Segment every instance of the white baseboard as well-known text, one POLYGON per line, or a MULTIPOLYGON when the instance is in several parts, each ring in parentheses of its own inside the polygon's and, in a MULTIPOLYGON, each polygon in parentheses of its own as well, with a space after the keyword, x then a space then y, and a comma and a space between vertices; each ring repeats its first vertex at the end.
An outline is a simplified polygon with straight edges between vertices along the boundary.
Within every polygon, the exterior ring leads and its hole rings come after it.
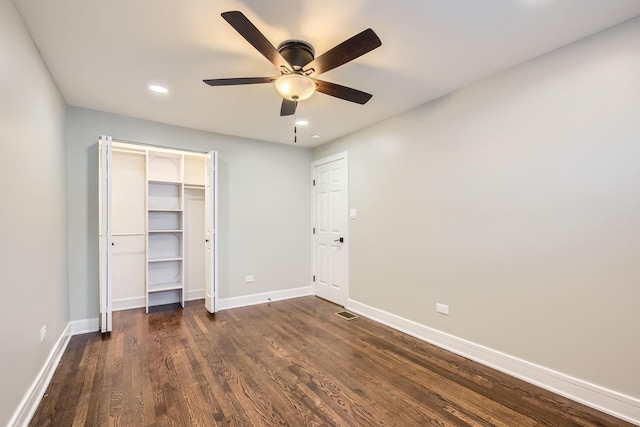
POLYGON ((46 390, 68 344, 71 336, 70 332, 72 324, 68 324, 56 342, 44 364, 33 383, 27 391, 11 419, 7 425, 9 427, 22 427, 27 426, 34 414, 46 390))
POLYGON ((640 425, 640 400, 535 364, 440 331, 390 313, 350 299, 346 308, 354 312, 412 336, 533 384, 598 410, 634 424, 640 425))
POLYGON ((262 293, 236 297, 221 299, 217 300, 217 310, 224 310, 260 304, 312 295, 312 290, 311 285, 307 287, 303 287, 291 289, 276 291, 262 293))
POLYGON ((205 297, 205 289, 203 288, 204 289, 190 290, 185 290, 185 300, 188 301, 204 299, 205 297))
MULTIPOLYGON (((129 298, 115 299, 112 302, 112 311, 118 311, 127 310, 140 308, 144 308, 146 303, 144 294, 143 296, 133 297, 129 298)), ((205 295, 204 289, 199 289, 195 290, 185 290, 185 301, 204 299, 205 295)), ((177 295, 170 294, 165 298, 154 298, 154 304, 159 305, 179 302, 177 295)))
MULTIPOLYGON (((71 336, 87 333, 97 332, 99 328, 99 318, 70 321, 52 349, 44 365, 40 371, 7 425, 9 427, 22 427, 27 426, 36 410, 69 343, 71 336)), ((218 301, 219 309, 222 310, 305 296, 311 295, 311 287, 298 288, 225 299, 218 301)), ((118 299, 118 304, 114 301, 114 310, 144 307, 144 296, 140 305, 140 298, 118 299)), ((204 289, 187 291, 184 299, 189 300, 204 299, 204 289)))
POLYGON ((94 318, 92 319, 88 319, 72 321, 69 324, 69 333, 71 336, 76 335, 95 332, 99 331, 100 327, 98 318, 94 318))
POLYGON ((143 296, 134 297, 128 298, 116 299, 112 300, 112 311, 120 311, 139 308, 144 308, 146 303, 144 294, 143 296))

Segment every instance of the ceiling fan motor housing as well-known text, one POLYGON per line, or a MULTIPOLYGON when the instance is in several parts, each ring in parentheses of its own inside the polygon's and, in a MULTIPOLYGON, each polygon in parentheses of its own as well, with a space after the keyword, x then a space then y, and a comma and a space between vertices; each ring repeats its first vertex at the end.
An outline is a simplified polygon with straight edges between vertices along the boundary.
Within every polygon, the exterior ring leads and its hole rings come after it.
POLYGON ((277 49, 281 56, 294 68, 293 72, 299 70, 305 65, 311 62, 314 58, 315 52, 313 47, 309 43, 299 40, 286 40, 278 45, 277 49))

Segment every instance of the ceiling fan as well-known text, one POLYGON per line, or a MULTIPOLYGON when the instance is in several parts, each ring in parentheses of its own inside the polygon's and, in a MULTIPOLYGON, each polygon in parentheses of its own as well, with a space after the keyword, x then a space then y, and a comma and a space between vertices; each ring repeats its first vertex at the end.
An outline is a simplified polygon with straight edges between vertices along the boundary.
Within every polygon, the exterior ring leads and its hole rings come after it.
POLYGON ((314 48, 309 43, 299 40, 285 40, 276 49, 241 11, 231 11, 220 14, 231 26, 268 60, 278 67, 281 75, 274 77, 260 77, 209 79, 202 81, 211 86, 243 85, 275 82, 276 91, 283 97, 280 115, 287 116, 295 113, 298 102, 307 99, 316 91, 351 102, 362 104, 368 102, 372 95, 349 87, 317 79, 316 76, 340 66, 357 58, 380 46, 381 41, 372 29, 365 30, 338 45, 316 58, 314 48))

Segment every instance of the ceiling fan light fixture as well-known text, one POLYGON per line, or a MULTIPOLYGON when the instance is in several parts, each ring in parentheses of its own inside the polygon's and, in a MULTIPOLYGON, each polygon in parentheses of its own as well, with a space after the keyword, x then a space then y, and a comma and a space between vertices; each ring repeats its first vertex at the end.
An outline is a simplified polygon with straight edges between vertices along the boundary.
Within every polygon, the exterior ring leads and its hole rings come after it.
POLYGON ((312 96, 316 89, 316 85, 314 81, 308 77, 301 74, 293 73, 283 75, 275 81, 275 90, 284 98, 291 101, 302 101, 307 99, 312 96))

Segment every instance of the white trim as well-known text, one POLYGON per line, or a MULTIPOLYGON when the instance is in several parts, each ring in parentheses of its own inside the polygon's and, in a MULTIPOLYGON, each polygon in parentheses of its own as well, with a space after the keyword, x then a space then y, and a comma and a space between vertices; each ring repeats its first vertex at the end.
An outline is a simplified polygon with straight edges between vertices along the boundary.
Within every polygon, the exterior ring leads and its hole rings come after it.
POLYGON ((120 311, 132 309, 142 308, 146 308, 146 300, 144 295, 141 296, 128 298, 116 299, 112 300, 112 311, 120 311))
POLYGON ((313 168, 316 166, 333 162, 339 160, 343 158, 348 160, 348 151, 344 151, 319 159, 315 160, 311 162, 311 167, 313 168))
POLYGON ((397 330, 467 358, 538 386, 598 410, 634 424, 640 425, 640 400, 570 376, 449 334, 356 301, 349 299, 347 309, 397 330))
POLYGON ((218 299, 218 310, 225 310, 260 304, 312 295, 312 289, 309 285, 308 287, 303 287, 291 289, 267 292, 263 293, 220 299, 218 299))
MULTIPOLYGON (((145 308, 146 304, 145 297, 144 295, 136 297, 125 298, 114 300, 112 302, 112 311, 120 311, 141 308, 145 308)), ((185 301, 190 301, 204 299, 204 289, 199 289, 195 290, 185 290, 185 301)))
POLYGON ((213 199, 214 209, 213 213, 214 217, 214 228, 213 232, 214 252, 214 291, 212 296, 213 300, 214 313, 218 311, 218 304, 217 304, 219 293, 219 208, 218 210, 219 202, 219 174, 218 151, 212 151, 214 163, 214 186, 213 191, 214 201, 213 199))
POLYGON ((185 300, 187 301, 200 300, 205 298, 205 290, 203 287, 202 289, 190 290, 185 290, 185 300))
POLYGON ((90 333, 96 332, 100 330, 99 319, 97 318, 90 319, 86 319, 73 321, 69 322, 69 334, 72 336, 81 334, 90 333))
MULTIPOLYGON (((27 426, 34 414, 42 398, 62 357, 71 337, 70 330, 70 322, 60 336, 54 345, 42 368, 41 369, 20 403, 13 416, 7 425, 9 427, 27 426)), ((97 317, 95 320, 97 325, 97 317)))

